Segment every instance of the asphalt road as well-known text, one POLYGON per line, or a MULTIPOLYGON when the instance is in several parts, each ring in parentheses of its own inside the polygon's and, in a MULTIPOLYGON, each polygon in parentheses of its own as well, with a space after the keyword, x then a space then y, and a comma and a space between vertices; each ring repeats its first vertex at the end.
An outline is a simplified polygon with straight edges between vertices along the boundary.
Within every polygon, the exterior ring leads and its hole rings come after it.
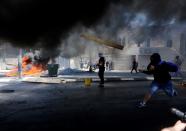
POLYGON ((182 111, 186 111, 186 88, 176 86, 179 95, 173 98, 168 97, 161 91, 156 94, 151 100, 146 108, 142 109, 136 108, 139 101, 143 98, 144 94, 149 88, 150 81, 125 81, 121 82, 110 82, 105 84, 105 88, 98 88, 97 83, 93 83, 91 87, 85 87, 82 82, 78 83, 54 84, 40 84, 17 82, 0 82, 0 130, 3 131, 9 130, 28 131, 46 131, 65 130, 69 129, 82 130, 102 129, 106 130, 110 129, 117 130, 121 129, 125 131, 157 131, 164 127, 173 125, 178 119, 175 115, 171 114, 170 109, 172 107, 178 108, 182 111))

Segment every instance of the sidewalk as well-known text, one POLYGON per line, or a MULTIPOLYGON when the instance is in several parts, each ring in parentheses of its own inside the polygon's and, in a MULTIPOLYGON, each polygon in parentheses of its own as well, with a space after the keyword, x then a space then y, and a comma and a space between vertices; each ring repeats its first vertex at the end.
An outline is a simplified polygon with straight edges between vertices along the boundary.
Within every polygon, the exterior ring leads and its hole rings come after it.
MULTIPOLYGON (((93 82, 95 82, 100 81, 99 76, 98 78, 97 72, 91 72, 93 73, 87 72, 77 72, 79 73, 65 74, 61 74, 57 76, 59 77, 49 77, 45 76, 41 77, 27 77, 23 78, 23 81, 28 82, 33 82, 50 83, 58 83, 75 82, 84 82, 86 78, 91 78, 93 82)), ((141 73, 132 73, 125 71, 126 72, 113 71, 109 72, 105 72, 105 78, 104 76, 105 82, 122 81, 150 81, 154 79, 152 75, 148 75, 141 73)), ((175 81, 179 81, 184 79, 180 77, 179 77, 173 77, 171 78, 175 81)))
MULTIPOLYGON (((120 72, 122 71, 112 71, 110 72, 105 72, 105 81, 112 81, 133 80, 137 81, 139 80, 143 81, 141 80, 153 80, 153 76, 152 75, 148 75, 141 73, 132 73, 131 75, 130 71, 120 72)), ((92 78, 93 81, 99 81, 99 76, 98 78, 97 72, 90 73, 88 72, 85 72, 81 73, 77 73, 69 75, 59 75, 58 78, 72 79, 76 79, 78 81, 82 81, 86 78, 92 78)), ((183 78, 179 77, 172 77, 173 80, 180 80, 183 78)))
MULTIPOLYGON (((93 82, 98 81, 99 81, 99 78, 97 72, 89 72, 85 71, 79 72, 72 72, 64 74, 63 73, 59 73, 58 77, 47 77, 49 76, 33 77, 27 76, 22 78, 21 80, 16 78, 17 77, 4 77, 4 73, 8 71, 0 71, 0 75, 2 79, 7 79, 7 80, 11 79, 11 80, 28 82, 45 83, 58 83, 75 82, 84 82, 86 78, 91 78, 93 82)), ((153 80, 153 76, 152 75, 148 75, 141 73, 132 73, 131 75, 130 71, 106 71, 105 74, 105 80, 106 82, 111 81, 144 81, 153 80)), ((183 78, 179 77, 173 77, 171 78, 175 81, 180 80, 184 80, 186 77, 183 78)), ((186 76, 186 73, 184 73, 184 76, 186 76)))

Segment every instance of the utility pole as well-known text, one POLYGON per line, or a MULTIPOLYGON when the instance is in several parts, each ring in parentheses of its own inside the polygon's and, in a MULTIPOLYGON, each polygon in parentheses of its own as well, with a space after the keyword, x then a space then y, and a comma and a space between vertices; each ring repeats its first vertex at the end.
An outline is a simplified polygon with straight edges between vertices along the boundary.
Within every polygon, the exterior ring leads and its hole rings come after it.
POLYGON ((18 60, 18 78, 21 79, 22 77, 22 49, 20 47, 19 51, 18 60))

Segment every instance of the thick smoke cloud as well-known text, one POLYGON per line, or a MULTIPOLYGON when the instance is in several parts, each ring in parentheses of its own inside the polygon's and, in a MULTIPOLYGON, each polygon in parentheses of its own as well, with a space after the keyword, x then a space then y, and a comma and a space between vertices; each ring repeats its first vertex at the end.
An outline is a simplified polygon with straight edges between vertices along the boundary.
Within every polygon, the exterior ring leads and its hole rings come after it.
MULTIPOLYGON (((61 43, 68 43, 68 41, 72 43, 69 39, 65 40, 68 35, 69 30, 73 29, 76 24, 80 23, 84 26, 89 27, 94 29, 96 34, 109 37, 118 34, 120 28, 127 28, 127 30, 131 30, 135 29, 134 31, 136 35, 135 40, 141 42, 145 37, 143 36, 157 34, 158 31, 161 31, 168 26, 177 22, 184 22, 186 19, 185 11, 186 12, 186 0, 86 0, 88 1, 80 0, 74 0, 76 1, 68 0, 63 1, 55 0, 0 0, 0 38, 11 42, 14 46, 25 47, 33 47, 37 45, 53 57, 57 56, 59 51, 54 51, 59 47, 61 43), (140 25, 140 28, 136 29, 134 28, 140 25), (65 41, 67 42, 61 42, 61 40, 65 41), (140 36, 137 34, 143 34, 140 36)), ((78 36, 76 33, 76 37, 78 36)))
POLYGON ((110 1, 104 0, 85 1, 83 0, 74 1, 68 0, 63 1, 55 0, 0 0, 0 37, 8 40, 13 42, 13 44, 20 46, 32 46, 38 41, 45 43, 44 46, 49 47, 53 47, 55 43, 59 41, 59 37, 64 34, 78 22, 80 22, 87 26, 93 24, 98 18, 102 16, 109 2, 110 1), (52 42, 47 43, 49 39, 50 42, 54 40, 53 44, 52 42))
POLYGON ((103 18, 100 23, 96 28, 95 30, 99 36, 106 37, 110 39, 128 35, 129 39, 133 40, 137 43, 141 43, 150 38, 156 39, 160 39, 158 38, 166 35, 166 30, 171 30, 171 28, 175 27, 176 24, 181 24, 185 23, 185 19, 186 20, 184 15, 186 10, 186 1, 182 0, 177 0, 179 1, 173 0, 132 0, 128 1, 124 0, 122 0, 117 4, 111 4, 111 5, 108 12, 107 10, 107 13, 103 18), (122 35, 121 32, 126 32, 122 35))
POLYGON ((186 11, 186 1, 184 0, 120 0, 121 3, 131 12, 143 12, 147 13, 149 18, 158 23, 159 22, 165 22, 171 20, 172 18, 176 18, 179 21, 185 20, 186 18, 186 16, 184 12, 186 11))
POLYGON ((39 46, 39 48, 43 48, 44 55, 48 54, 52 57, 58 56, 59 51, 56 50, 59 46, 61 42, 61 38, 65 38, 66 34, 72 27, 78 23, 81 23, 86 26, 89 26, 95 23, 104 13, 110 1, 104 0, 99 1, 99 0, 86 1, 82 0, 62 0, 64 1, 56 0, 0 0, 0 39, 6 40, 12 43, 12 45, 20 47, 30 47, 39 46))

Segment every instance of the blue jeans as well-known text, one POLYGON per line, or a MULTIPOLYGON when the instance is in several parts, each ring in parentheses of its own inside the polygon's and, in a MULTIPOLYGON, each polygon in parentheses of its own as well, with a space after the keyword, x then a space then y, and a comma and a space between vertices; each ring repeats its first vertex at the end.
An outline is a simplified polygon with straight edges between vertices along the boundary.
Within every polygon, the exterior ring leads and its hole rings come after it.
POLYGON ((159 83, 155 81, 152 81, 151 86, 150 92, 151 94, 152 95, 158 91, 160 89, 162 89, 167 95, 172 97, 173 96, 174 96, 175 89, 174 91, 172 83, 173 82, 169 81, 165 83, 159 83))

